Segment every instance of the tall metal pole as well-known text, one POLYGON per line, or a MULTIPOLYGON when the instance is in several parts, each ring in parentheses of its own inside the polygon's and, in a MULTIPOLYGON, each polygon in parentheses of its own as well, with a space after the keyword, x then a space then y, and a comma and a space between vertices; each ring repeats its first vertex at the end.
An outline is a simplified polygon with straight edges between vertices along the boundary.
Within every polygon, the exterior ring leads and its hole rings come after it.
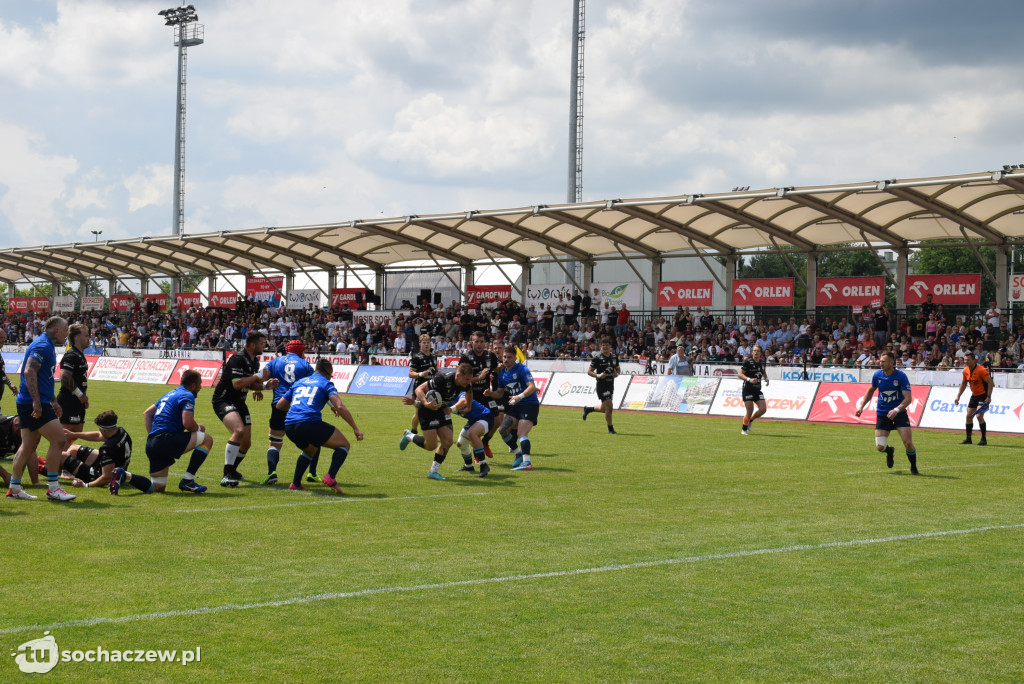
POLYGON ((582 134, 583 112, 583 66, 585 27, 585 0, 575 0, 574 4, 571 61, 568 167, 567 186, 567 202, 575 203, 582 201, 582 134))
POLYGON ((184 100, 186 85, 186 52, 185 41, 180 39, 180 32, 183 26, 179 26, 176 30, 179 34, 178 48, 175 149, 174 154, 175 159, 173 201, 172 234, 181 237, 184 232, 184 199, 182 190, 184 186, 184 165, 185 143, 184 137, 186 109, 184 100))

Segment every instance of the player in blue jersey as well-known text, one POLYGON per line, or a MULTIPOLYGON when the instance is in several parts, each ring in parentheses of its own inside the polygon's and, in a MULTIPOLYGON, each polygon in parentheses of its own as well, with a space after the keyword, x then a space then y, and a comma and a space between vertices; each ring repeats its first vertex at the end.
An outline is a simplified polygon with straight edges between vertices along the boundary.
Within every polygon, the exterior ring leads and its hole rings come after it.
MULTIPOLYGON (((280 458, 280 451, 285 433, 285 422, 286 412, 277 409, 276 404, 287 392, 296 381, 314 374, 314 367, 302 357, 306 347, 301 340, 290 340, 285 347, 286 354, 270 361, 264 370, 270 370, 270 377, 278 379, 279 383, 273 390, 273 401, 269 423, 269 447, 267 453, 268 476, 262 481, 263 486, 274 484, 278 481, 277 468, 280 458)), ((310 474, 315 481, 316 462, 315 458, 310 467, 310 474)))
POLYGON ((885 350, 880 355, 881 370, 875 372, 872 378, 872 382, 861 401, 855 415, 859 417, 877 388, 879 392, 876 410, 876 447, 878 451, 886 453, 887 467, 893 469, 895 448, 887 443, 891 430, 897 430, 906 448, 906 454, 911 467, 911 473, 915 475, 919 474, 916 460, 917 454, 912 439, 912 431, 907 409, 913 401, 910 383, 905 373, 895 368, 895 357, 892 351, 885 350))
POLYGON ((526 365, 519 362, 514 348, 506 348, 503 355, 502 366, 498 374, 498 385, 506 398, 506 414, 517 420, 516 434, 509 433, 506 442, 512 445, 516 439, 519 447, 511 470, 532 470, 530 430, 537 424, 540 404, 537 394, 537 387, 531 372, 526 365))
POLYGON ((54 501, 70 501, 77 498, 62 489, 59 483, 65 440, 63 429, 59 421, 62 414, 60 405, 54 402, 54 378, 57 364, 55 346, 65 344, 69 328, 67 321, 60 317, 51 317, 45 324, 44 333, 33 341, 26 351, 22 366, 22 379, 16 399, 17 409, 21 427, 22 443, 14 460, 7 497, 14 499, 37 499, 23 490, 21 479, 25 467, 29 459, 35 460, 40 439, 45 437, 49 443, 46 459, 48 487, 47 498, 54 501))
POLYGON ((342 402, 332 381, 333 367, 328 359, 320 359, 316 364, 314 374, 296 381, 276 404, 277 409, 286 412, 285 423, 285 434, 303 453, 299 456, 290 490, 303 490, 301 479, 313 456, 321 446, 333 449, 332 461, 327 475, 323 476, 323 483, 339 494, 343 493, 335 477, 349 454, 350 444, 345 435, 333 425, 322 420, 322 410, 329 403, 335 415, 344 419, 352 428, 357 441, 362 441, 364 436, 347 407, 342 402))
POLYGON ((146 446, 146 453, 150 461, 149 478, 133 474, 122 468, 116 468, 110 486, 111 493, 116 495, 126 481, 136 488, 146 493, 165 492, 170 466, 185 453, 191 451, 189 464, 178 486, 180 490, 198 494, 206 491, 207 487, 196 482, 195 476, 208 455, 213 445, 213 438, 205 432, 205 426, 197 423, 194 415, 195 401, 202 388, 202 377, 196 369, 183 372, 180 386, 164 395, 143 413, 148 435, 146 446))
MULTIPOLYGON (((481 472, 486 475, 484 467, 486 463, 485 449, 483 439, 493 428, 496 415, 489 407, 469 397, 463 391, 452 408, 453 413, 459 414, 466 419, 466 423, 460 432, 456 444, 462 454, 465 465, 458 471, 475 472, 474 462, 481 464, 481 472)), ((440 475, 437 469, 440 464, 435 461, 433 465, 430 477, 434 479, 447 479, 440 475)))

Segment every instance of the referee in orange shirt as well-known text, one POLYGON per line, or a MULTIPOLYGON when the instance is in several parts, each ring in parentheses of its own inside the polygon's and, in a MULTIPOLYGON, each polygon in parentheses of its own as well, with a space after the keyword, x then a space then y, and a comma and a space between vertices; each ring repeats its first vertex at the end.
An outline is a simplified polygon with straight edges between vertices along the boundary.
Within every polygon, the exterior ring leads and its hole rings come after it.
POLYGON ((994 384, 993 379, 988 369, 978 363, 975 354, 968 351, 965 355, 965 367, 963 371, 963 379, 956 398, 953 404, 958 405, 960 397, 969 383, 972 395, 969 401, 966 419, 966 437, 960 444, 972 444, 973 418, 977 417, 981 434, 979 445, 987 445, 986 432, 986 422, 983 415, 989 407, 994 384))

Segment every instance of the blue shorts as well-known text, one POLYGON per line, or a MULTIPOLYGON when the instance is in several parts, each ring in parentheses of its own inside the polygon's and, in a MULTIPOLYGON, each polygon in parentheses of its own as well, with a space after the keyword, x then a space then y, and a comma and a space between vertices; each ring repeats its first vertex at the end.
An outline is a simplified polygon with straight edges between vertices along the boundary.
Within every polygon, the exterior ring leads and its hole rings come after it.
POLYGON ((520 403, 509 407, 506 412, 506 415, 509 415, 518 420, 529 420, 532 424, 537 425, 540 405, 539 403, 530 403, 524 404, 520 403))
POLYGON ((463 429, 468 430, 473 425, 481 421, 486 424, 485 434, 490 432, 494 426, 495 413, 489 413, 489 414, 471 421, 468 421, 463 429))
POLYGON ((17 403, 17 409, 20 420, 21 430, 37 431, 50 422, 58 420, 55 411, 50 403, 41 403, 42 415, 38 418, 32 418, 32 404, 25 404, 17 403))
POLYGON ((150 463, 150 473, 156 473, 168 468, 179 458, 184 454, 192 437, 192 432, 163 432, 149 435, 146 444, 146 453, 150 463))
POLYGON ((310 445, 320 447, 334 435, 335 426, 324 421, 306 421, 285 425, 285 432, 290 441, 303 450, 310 445))
POLYGON ((271 414, 269 421, 269 428, 272 430, 278 430, 282 431, 285 430, 285 418, 288 412, 277 409, 275 405, 272 405, 271 414))
POLYGON ((901 428, 910 428, 911 426, 908 413, 904 410, 899 413, 894 421, 890 419, 885 413, 877 413, 875 430, 888 431, 892 431, 901 428))

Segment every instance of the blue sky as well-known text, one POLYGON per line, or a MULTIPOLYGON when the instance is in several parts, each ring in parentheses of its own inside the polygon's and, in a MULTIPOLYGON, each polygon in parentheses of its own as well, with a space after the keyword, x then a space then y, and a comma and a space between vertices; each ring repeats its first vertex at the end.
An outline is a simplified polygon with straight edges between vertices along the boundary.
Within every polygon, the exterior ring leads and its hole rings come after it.
MULTIPOLYGON (((195 3, 208 42, 189 51, 186 231, 198 232, 509 207, 565 201, 571 1, 428 0, 243 2, 221 0, 195 3)), ((1018 121, 1024 104, 1024 76, 1015 49, 1024 3, 895 2, 591 0, 588 4, 584 141, 584 199, 600 199, 716 192, 742 185, 760 188, 977 172, 1024 161, 1018 121)), ((170 4, 121 1, 0 0, 0 247, 92 240, 92 229, 112 238, 170 233, 176 54, 170 30, 156 14, 170 4)))

